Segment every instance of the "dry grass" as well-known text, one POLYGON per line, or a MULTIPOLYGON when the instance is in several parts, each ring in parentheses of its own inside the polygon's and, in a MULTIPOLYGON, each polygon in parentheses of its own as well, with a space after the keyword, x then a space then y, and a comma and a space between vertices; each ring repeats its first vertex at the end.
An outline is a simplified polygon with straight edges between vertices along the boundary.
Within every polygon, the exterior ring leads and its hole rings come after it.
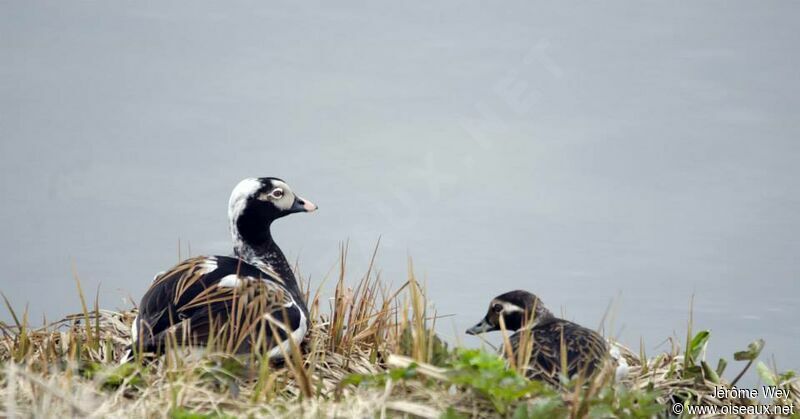
MULTIPOLYGON (((651 359, 618 346, 619 355, 630 367, 617 379, 612 365, 592 379, 568 383, 561 392, 530 383, 503 367, 500 373, 463 360, 465 355, 447 350, 434 332, 436 315, 410 265, 407 281, 397 289, 387 289, 374 268, 374 256, 365 273, 348 287, 346 250, 343 246, 333 298, 327 299, 306 287, 314 327, 301 347, 292 346, 282 366, 260 361, 259 353, 236 357, 219 351, 172 347, 164 357, 120 363, 130 343, 130 326, 136 311, 115 312, 88 305, 81 291, 82 312, 39 328, 31 327, 27 313, 17 313, 6 301, 15 325, 0 324, 0 407, 5 417, 49 417, 53 416, 100 417, 354 417, 404 416, 409 417, 495 417, 513 414, 535 416, 537 411, 569 417, 584 417, 606 409, 615 414, 653 416, 674 400, 720 405, 757 403, 749 399, 721 400, 711 397, 712 387, 730 385, 695 355, 691 333, 683 352, 674 344, 672 350, 651 359), (518 380, 524 391, 518 395, 489 394, 481 381, 495 373, 518 380), (461 361, 468 374, 455 377, 461 361)), ((791 391, 791 397, 781 402, 798 406, 800 387, 794 376, 773 374, 776 384, 791 391)), ((514 364, 525 364, 521 357, 514 364)), ((508 382, 498 381, 497 388, 508 382)))

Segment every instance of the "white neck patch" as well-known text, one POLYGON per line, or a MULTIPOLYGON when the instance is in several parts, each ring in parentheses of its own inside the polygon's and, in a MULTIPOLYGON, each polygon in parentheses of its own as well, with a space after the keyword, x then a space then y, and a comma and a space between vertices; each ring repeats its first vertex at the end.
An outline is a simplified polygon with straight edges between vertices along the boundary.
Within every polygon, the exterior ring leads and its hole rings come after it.
POLYGON ((248 198, 254 195, 258 189, 259 189, 263 186, 259 180, 254 178, 248 178, 239 182, 233 190, 229 200, 228 215, 231 220, 239 216, 244 209, 248 198))
POLYGON ((263 185, 257 178, 248 178, 239 182, 233 190, 229 200, 228 215, 230 226, 230 231, 234 241, 234 245, 238 247, 240 239, 238 236, 238 230, 236 226, 236 221, 243 211, 246 205, 248 198, 254 195, 263 185))

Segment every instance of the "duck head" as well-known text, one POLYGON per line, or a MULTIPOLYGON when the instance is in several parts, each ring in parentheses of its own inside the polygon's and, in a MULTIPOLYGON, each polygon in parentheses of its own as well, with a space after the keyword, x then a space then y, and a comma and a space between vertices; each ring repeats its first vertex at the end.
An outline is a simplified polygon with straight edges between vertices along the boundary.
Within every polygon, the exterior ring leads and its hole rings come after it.
POLYGON ((500 319, 502 319, 506 329, 510 331, 516 331, 525 328, 532 328, 554 317, 552 313, 546 309, 537 296, 529 292, 518 290, 497 296, 491 302, 486 315, 480 322, 466 331, 470 336, 491 331, 501 330, 500 319))
POLYGON ((229 202, 228 211, 231 233, 237 246, 241 243, 255 245, 272 240, 269 231, 270 224, 277 219, 293 213, 315 211, 318 207, 310 201, 297 195, 286 182, 278 178, 265 177, 261 178, 248 178, 239 182, 232 192, 229 202))

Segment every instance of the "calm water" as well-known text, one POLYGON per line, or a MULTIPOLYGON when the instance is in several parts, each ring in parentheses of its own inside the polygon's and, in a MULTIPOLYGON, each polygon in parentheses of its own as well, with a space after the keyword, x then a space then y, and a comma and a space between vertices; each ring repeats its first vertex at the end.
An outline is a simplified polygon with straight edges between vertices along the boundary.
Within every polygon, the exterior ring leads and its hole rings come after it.
POLYGON ((711 353, 727 355, 761 336, 780 367, 799 368, 800 179, 800 90, 797 16, 800 3, 711 2, 674 7, 667 2, 619 5, 603 2, 572 9, 561 3, 505 2, 502 7, 454 2, 408 8, 402 4, 332 6, 153 4, 19 1, 0 4, 0 273, 0 289, 20 308, 27 302, 33 314, 51 319, 76 310, 79 303, 72 277, 73 265, 87 290, 100 285, 104 307, 127 307, 126 296, 138 300, 154 274, 177 261, 179 239, 195 253, 229 253, 226 206, 231 187, 244 176, 278 175, 322 208, 313 215, 295 215, 276 224, 275 233, 284 250, 316 285, 336 261, 339 242, 349 239, 353 273, 362 273, 376 238, 383 237, 379 260, 385 279, 402 284, 409 254, 441 313, 455 315, 439 323, 443 335, 478 345, 460 332, 482 316, 491 296, 519 287, 537 292, 550 307, 581 323, 596 327, 613 298, 615 309, 614 334, 636 348, 642 337, 650 353, 673 332, 683 339, 690 296, 695 295, 695 325, 712 329, 711 353))

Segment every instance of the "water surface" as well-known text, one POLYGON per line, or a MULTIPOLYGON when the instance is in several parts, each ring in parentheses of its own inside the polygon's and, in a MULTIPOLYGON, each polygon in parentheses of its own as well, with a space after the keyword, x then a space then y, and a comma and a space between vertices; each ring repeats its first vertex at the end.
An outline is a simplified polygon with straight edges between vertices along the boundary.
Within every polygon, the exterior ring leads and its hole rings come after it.
POLYGON ((19 307, 28 302, 33 317, 53 319, 79 308, 72 268, 88 291, 100 284, 105 307, 128 307, 127 296, 138 300, 154 275, 177 261, 179 240, 194 253, 230 253, 226 216, 227 195, 238 180, 248 176, 279 175, 322 208, 316 214, 292 216, 274 225, 279 243, 316 285, 336 261, 339 242, 349 239, 354 277, 366 268, 373 243, 381 236, 379 262, 385 279, 402 284, 409 254, 440 313, 455 315, 438 323, 444 336, 477 345, 460 332, 482 316, 490 297, 518 287, 534 291, 555 311, 588 326, 597 326, 612 298, 616 308, 611 332, 635 348, 643 338, 650 354, 672 333, 683 339, 690 297, 695 297, 695 326, 712 329, 711 353, 727 355, 761 336, 780 367, 798 368, 800 232, 800 150, 797 3, 708 2, 696 4, 602 2, 574 8, 561 3, 505 2, 501 5, 447 1, 423 6, 362 4, 301 6, 285 4, 122 3, 54 2, 4 2, 0 7, 0 188, 0 289, 19 307))

